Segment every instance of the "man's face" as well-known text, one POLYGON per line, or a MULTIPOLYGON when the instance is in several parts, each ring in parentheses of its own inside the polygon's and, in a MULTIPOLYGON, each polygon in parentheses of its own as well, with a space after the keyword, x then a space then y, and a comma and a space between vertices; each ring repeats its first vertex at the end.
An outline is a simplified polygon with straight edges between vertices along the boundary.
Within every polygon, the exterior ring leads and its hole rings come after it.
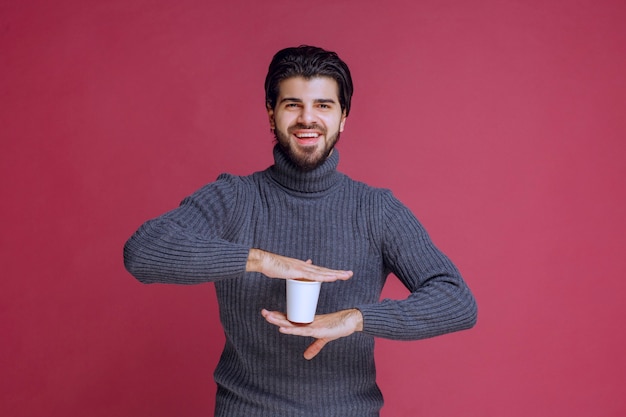
POLYGON ((318 77, 307 79, 300 77, 294 77, 283 80, 279 85, 279 92, 274 110, 267 108, 271 127, 279 144, 283 147, 293 162, 304 170, 310 170, 320 165, 330 154, 344 128, 346 117, 340 106, 338 94, 338 85, 334 79, 327 77, 318 77))

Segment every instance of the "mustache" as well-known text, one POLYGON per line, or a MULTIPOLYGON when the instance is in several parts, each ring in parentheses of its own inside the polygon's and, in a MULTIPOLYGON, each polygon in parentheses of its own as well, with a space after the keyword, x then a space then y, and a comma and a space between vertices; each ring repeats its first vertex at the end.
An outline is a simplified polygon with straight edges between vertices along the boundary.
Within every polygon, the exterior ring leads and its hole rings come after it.
POLYGON ((289 131, 292 132, 295 130, 317 130, 325 134, 327 132, 326 131, 324 127, 314 123, 309 125, 303 124, 297 123, 299 124, 294 125, 289 128, 289 131))

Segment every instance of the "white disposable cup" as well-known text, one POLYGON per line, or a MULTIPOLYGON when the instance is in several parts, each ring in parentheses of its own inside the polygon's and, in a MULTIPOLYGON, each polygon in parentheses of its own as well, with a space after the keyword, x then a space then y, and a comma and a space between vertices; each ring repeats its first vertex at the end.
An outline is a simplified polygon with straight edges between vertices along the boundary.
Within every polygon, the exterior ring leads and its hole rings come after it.
POLYGON ((288 279, 286 286, 287 312, 287 319, 292 322, 305 324, 313 322, 316 311, 321 286, 321 282, 295 279, 288 279))

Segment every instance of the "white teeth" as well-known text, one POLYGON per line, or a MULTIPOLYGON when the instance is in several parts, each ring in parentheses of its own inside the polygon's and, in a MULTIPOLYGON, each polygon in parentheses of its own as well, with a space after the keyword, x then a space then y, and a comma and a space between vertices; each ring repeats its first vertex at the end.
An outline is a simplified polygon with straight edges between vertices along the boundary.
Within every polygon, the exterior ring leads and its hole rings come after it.
POLYGON ((295 135, 299 138, 315 138, 319 136, 319 134, 315 133, 304 133, 300 134, 295 135))

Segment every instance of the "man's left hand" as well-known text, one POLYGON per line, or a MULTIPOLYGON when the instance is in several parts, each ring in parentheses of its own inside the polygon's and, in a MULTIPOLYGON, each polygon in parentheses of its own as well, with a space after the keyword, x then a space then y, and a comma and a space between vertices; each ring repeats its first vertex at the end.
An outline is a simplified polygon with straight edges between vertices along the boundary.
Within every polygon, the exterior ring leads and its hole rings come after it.
POLYGON ((309 324, 299 324, 288 321, 285 314, 277 311, 269 311, 264 309, 262 312, 263 317, 270 323, 279 327, 279 332, 284 334, 313 337, 316 339, 304 352, 304 358, 310 360, 318 354, 328 342, 350 335, 356 331, 362 331, 363 323, 361 312, 357 309, 344 310, 333 313, 321 315, 316 315, 314 321, 309 324))

